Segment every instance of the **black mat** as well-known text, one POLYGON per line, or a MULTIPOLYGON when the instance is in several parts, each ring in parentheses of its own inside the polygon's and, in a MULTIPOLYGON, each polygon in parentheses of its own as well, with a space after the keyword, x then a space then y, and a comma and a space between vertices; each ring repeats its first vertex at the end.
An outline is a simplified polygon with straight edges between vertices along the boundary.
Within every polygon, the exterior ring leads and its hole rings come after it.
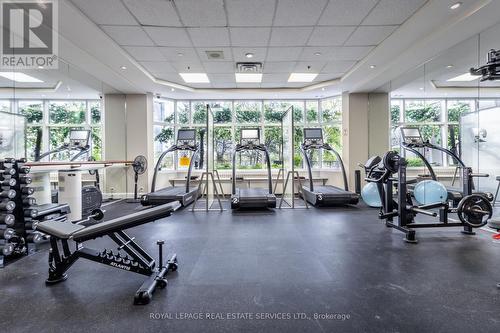
MULTIPOLYGON (((235 214, 229 212, 192 213, 189 207, 169 218, 132 229, 129 233, 156 255, 155 240, 165 239, 168 253, 177 252, 180 262, 179 272, 170 275, 168 290, 158 290, 151 304, 140 307, 132 305, 133 294, 143 280, 141 276, 82 260, 70 268, 68 281, 46 288, 44 281, 47 275, 47 251, 23 259, 0 271, 0 321, 7 332, 287 332, 497 332, 500 321, 500 291, 495 287, 500 280, 500 244, 492 242, 491 233, 481 232, 475 236, 464 236, 456 229, 418 231, 419 245, 405 244, 402 233, 386 228, 377 218, 377 210, 344 207, 327 209, 277 210, 273 213, 235 214), (219 319, 196 319, 198 314, 219 316, 219 319), (239 313, 240 317, 249 313, 254 319, 231 319, 239 313), (314 313, 331 315, 327 318, 315 318, 314 313)), ((123 206, 107 206, 108 215, 124 213, 123 206)), ((111 245, 106 239, 100 239, 92 245, 111 245)))

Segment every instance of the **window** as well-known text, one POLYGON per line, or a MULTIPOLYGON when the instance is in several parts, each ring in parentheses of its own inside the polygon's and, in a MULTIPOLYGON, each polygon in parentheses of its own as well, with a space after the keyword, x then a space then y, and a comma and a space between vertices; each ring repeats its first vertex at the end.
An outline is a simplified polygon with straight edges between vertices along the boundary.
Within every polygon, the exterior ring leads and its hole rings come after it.
MULTIPOLYGON (((89 156, 83 156, 82 158, 92 158, 96 160, 102 160, 103 156, 103 122, 102 103, 98 100, 16 100, 12 102, 15 107, 14 110, 26 117, 26 147, 29 160, 34 160, 35 156, 35 150, 38 140, 40 145, 40 154, 61 146, 68 141, 68 135, 71 128, 82 128, 91 130, 90 151, 89 156)), ((48 157, 52 160, 69 159, 70 155, 67 153, 59 153, 48 157)), ((0 101, 0 106, 5 105, 6 101, 0 101)))
MULTIPOLYGON (((390 112, 391 126, 391 148, 399 150, 400 138, 399 126, 403 125, 416 126, 420 129, 423 139, 427 140, 431 143, 448 149, 460 156, 459 146, 460 128, 459 124, 461 116, 475 110, 476 101, 472 99, 392 99, 390 112)), ((431 164, 437 166, 454 166, 456 162, 450 157, 445 158, 446 154, 434 151, 425 151, 424 154, 431 164)), ((409 165, 413 167, 419 167, 423 166, 423 162, 417 157, 410 153, 405 152, 409 165)))
MULTIPOLYGON (((179 128, 196 128, 198 143, 203 142, 202 152, 203 156, 195 163, 195 167, 199 168, 204 166, 208 157, 205 129, 206 125, 208 104, 213 115, 213 131, 214 149, 212 158, 217 169, 232 169, 232 156, 234 145, 240 142, 241 129, 247 127, 259 127, 262 141, 268 146, 272 168, 276 169, 281 167, 283 162, 282 150, 283 141, 281 129, 281 121, 283 117, 283 113, 293 107, 293 116, 295 127, 295 139, 294 146, 295 152, 294 163, 296 167, 303 167, 300 146, 302 142, 302 131, 305 126, 325 128, 325 141, 341 151, 342 146, 341 133, 342 124, 341 107, 341 96, 322 100, 231 100, 209 101, 167 101, 175 105, 154 105, 154 142, 155 159, 159 157, 162 152, 175 142, 175 134, 179 128)), ((265 169, 264 155, 256 152, 246 152, 237 157, 237 168, 248 169, 265 169)), ((335 168, 339 165, 335 157, 321 152, 314 152, 311 157, 315 168, 335 168)), ((165 159, 162 167, 170 169, 182 169, 178 162, 179 154, 172 154, 165 159)), ((155 100, 155 104, 166 103, 162 100, 155 100)))

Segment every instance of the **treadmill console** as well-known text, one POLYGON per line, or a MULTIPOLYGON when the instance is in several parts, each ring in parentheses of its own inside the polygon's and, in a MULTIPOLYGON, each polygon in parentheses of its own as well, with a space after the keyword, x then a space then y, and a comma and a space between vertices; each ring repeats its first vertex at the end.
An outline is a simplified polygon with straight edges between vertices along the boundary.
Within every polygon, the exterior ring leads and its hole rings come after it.
POLYGON ((89 146, 90 136, 90 130, 76 129, 72 129, 69 134, 69 146, 74 148, 75 147, 84 147, 84 148, 89 146))
POLYGON ((182 147, 196 147, 196 130, 194 129, 179 129, 177 133, 177 146, 182 147))
POLYGON ((304 141, 303 145, 306 146, 322 146, 324 143, 323 139, 322 130, 321 128, 304 128, 303 132, 304 134, 304 141))
POLYGON ((421 147, 425 146, 424 145, 424 141, 419 128, 415 127, 401 127, 400 130, 401 130, 401 134, 402 144, 406 146, 421 147))
POLYGON ((260 145, 260 130, 257 128, 246 128, 241 130, 241 134, 240 145, 243 146, 251 146, 260 145))

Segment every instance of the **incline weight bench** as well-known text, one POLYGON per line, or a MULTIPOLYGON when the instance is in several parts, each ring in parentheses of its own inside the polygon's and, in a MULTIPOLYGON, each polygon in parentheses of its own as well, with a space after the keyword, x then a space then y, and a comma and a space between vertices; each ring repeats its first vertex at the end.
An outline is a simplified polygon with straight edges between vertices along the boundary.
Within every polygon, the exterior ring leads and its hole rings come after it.
POLYGON ((66 222, 50 221, 39 223, 36 229, 51 236, 50 240, 51 248, 49 254, 49 278, 45 281, 47 285, 54 284, 66 280, 67 276, 66 272, 79 258, 83 258, 124 270, 145 275, 149 277, 136 292, 134 299, 134 304, 148 304, 157 286, 164 289, 167 285, 167 272, 178 270, 177 258, 175 254, 168 260, 166 265, 163 264, 163 241, 158 241, 159 251, 159 264, 157 268, 154 259, 131 238, 123 230, 147 223, 170 216, 172 212, 180 207, 180 203, 170 203, 97 224, 86 226, 66 222), (115 253, 111 250, 96 250, 85 247, 80 243, 108 235, 118 246, 118 251, 123 250, 126 254, 115 253), (76 249, 72 252, 69 247, 68 240, 76 241, 76 249), (58 246, 60 241, 62 249, 58 246))

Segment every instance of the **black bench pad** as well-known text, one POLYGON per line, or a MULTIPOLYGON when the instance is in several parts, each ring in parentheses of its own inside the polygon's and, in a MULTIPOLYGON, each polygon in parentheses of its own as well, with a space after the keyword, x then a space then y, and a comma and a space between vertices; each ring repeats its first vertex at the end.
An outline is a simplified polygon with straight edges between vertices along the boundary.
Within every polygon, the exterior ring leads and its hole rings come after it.
POLYGON ((128 215, 86 227, 81 225, 77 225, 65 222, 46 221, 38 224, 37 230, 61 239, 66 239, 71 238, 75 241, 79 242, 100 237, 107 234, 130 228, 159 219, 170 216, 173 211, 177 210, 180 206, 179 202, 174 202, 144 210, 128 215))

